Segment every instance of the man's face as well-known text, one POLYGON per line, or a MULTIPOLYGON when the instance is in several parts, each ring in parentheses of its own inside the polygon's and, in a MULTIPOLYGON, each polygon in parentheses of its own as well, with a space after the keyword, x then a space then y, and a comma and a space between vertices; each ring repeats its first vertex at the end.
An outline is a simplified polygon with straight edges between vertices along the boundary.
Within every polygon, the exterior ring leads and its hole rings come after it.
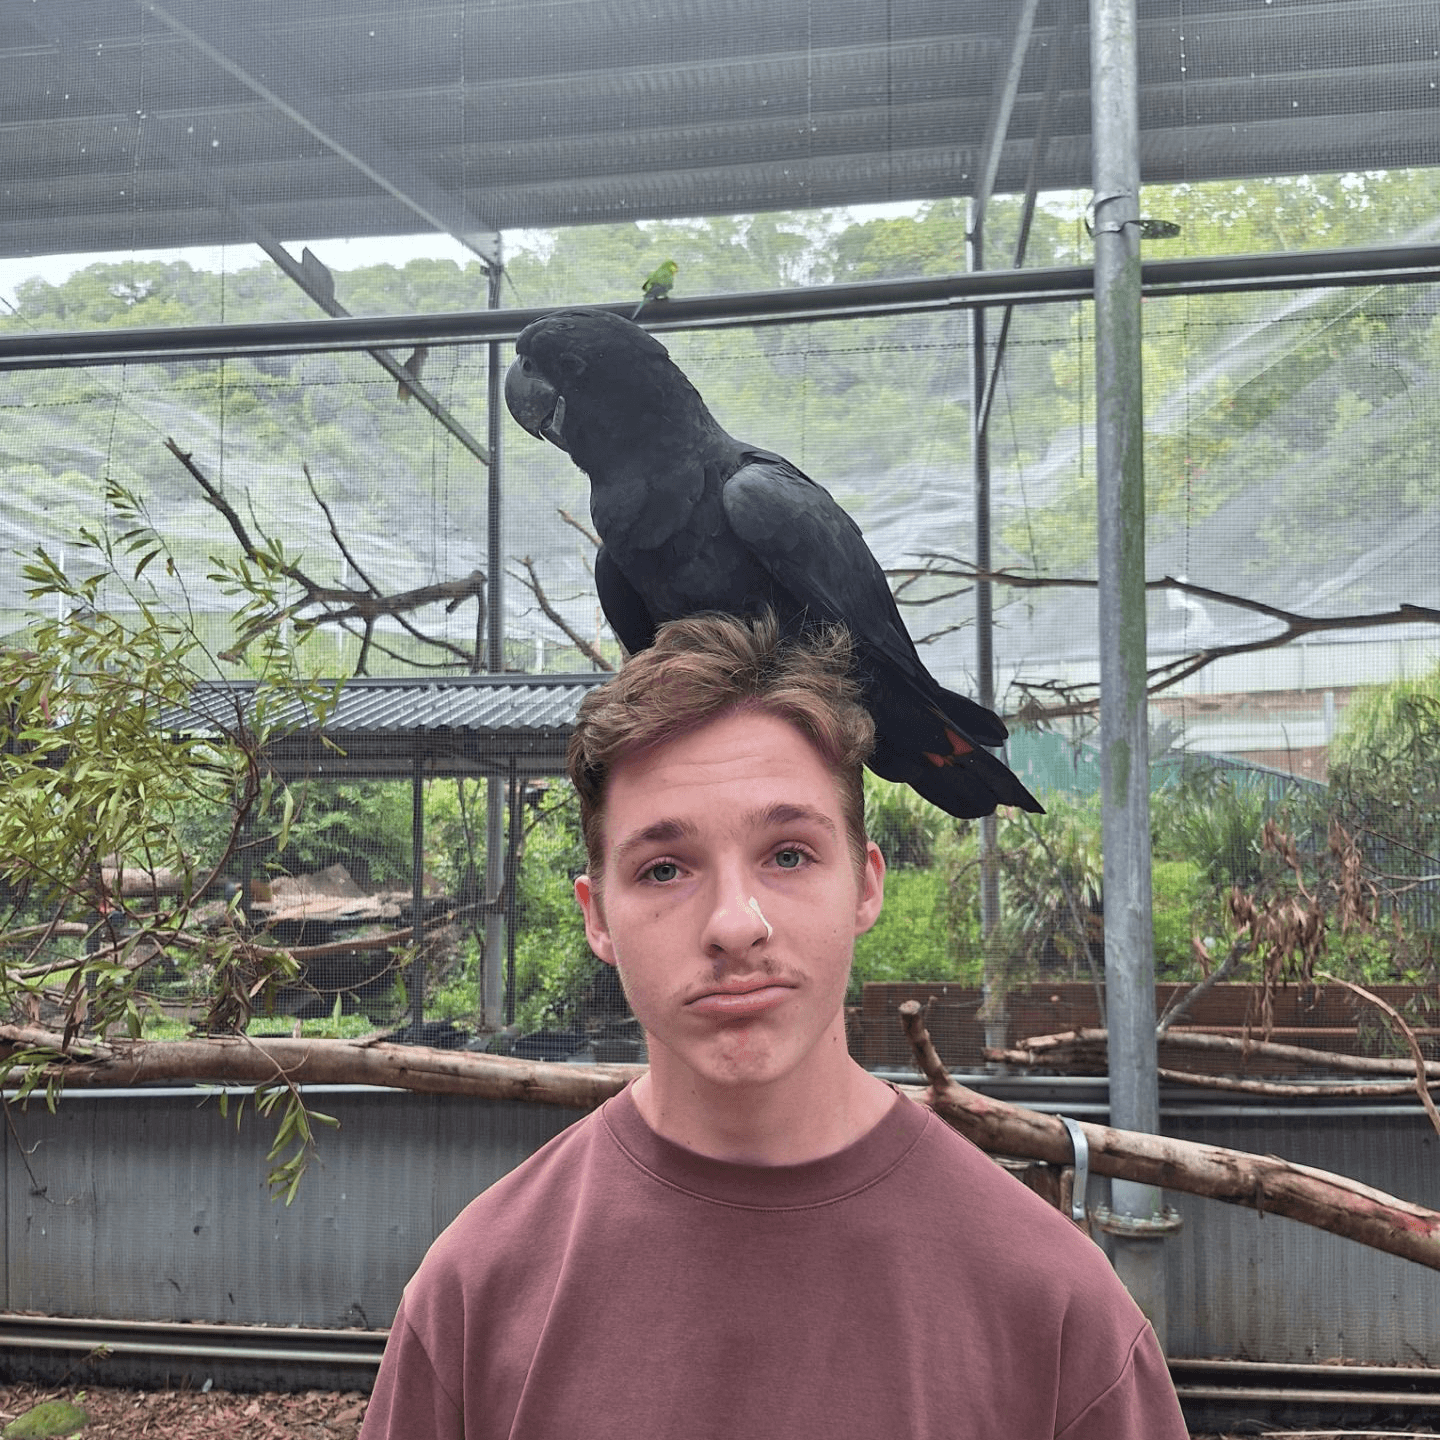
POLYGON ((874 924, 882 904, 884 862, 872 843, 859 870, 847 839, 837 783, 810 742, 789 723, 763 713, 738 711, 619 763, 610 776, 605 804, 603 902, 588 876, 575 882, 590 944, 600 959, 617 966, 630 1006, 649 1036, 652 1068, 674 1072, 676 1065, 715 1085, 767 1084, 793 1074, 827 1037, 844 1053, 843 1002, 856 936, 874 924))

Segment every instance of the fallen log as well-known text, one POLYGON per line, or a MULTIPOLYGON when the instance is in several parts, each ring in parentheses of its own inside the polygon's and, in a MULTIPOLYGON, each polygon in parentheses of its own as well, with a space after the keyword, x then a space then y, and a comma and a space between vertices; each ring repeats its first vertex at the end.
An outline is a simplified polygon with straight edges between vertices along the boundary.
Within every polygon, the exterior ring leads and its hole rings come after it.
MULTIPOLYGON (((1171 1029, 1158 1041, 1162 1049, 1168 1047, 1222 1053, 1357 1073, 1397 1075, 1414 1074, 1417 1066, 1409 1059, 1364 1056, 1196 1031, 1171 1029)), ((1085 1028, 1025 1039, 1012 1049, 988 1049, 984 1058, 1014 1064, 1057 1063, 1068 1054, 1103 1055, 1109 1034, 1104 1028, 1085 1028)), ((1440 1062, 1424 1062, 1427 1077, 1440 1080, 1440 1062)))
MULTIPOLYGON (((1287 1217, 1440 1270, 1440 1213, 1336 1174, 1266 1156, 1081 1122, 1089 1147, 1089 1166, 1094 1173, 1207 1197, 1287 1217)), ((919 1001, 907 1001, 899 1007, 906 1032, 929 1088, 918 1098, 983 1150, 1066 1166, 1073 1161, 1072 1141, 1061 1119, 988 1098, 956 1083, 946 1071, 929 1038, 919 1001)))
POLYGON ((57 1056, 41 1078, 57 1077, 66 1087, 127 1086, 163 1082, 258 1084, 362 1084, 424 1092, 531 1101, 586 1110, 597 1106, 646 1069, 637 1065, 561 1065, 506 1056, 357 1039, 298 1039, 278 1037, 219 1036, 180 1041, 76 1040, 64 1051, 61 1034, 33 1027, 0 1025, 0 1074, 17 1052, 52 1052, 57 1056))
MULTIPOLYGON (((28 1026, 0 1025, 0 1083, 22 1055, 54 1055, 41 1080, 54 1076, 68 1086, 120 1086, 158 1082, 273 1084, 349 1083, 550 1104, 591 1110, 645 1071, 638 1065, 571 1065, 365 1040, 307 1040, 229 1036, 174 1042, 76 1040, 65 1050, 60 1033, 28 1026)), ((1093 1172, 1214 1198, 1295 1219, 1440 1270, 1440 1214, 1340 1176, 1276 1159, 1085 1123, 1093 1172)), ((926 1105, 987 1152, 1067 1166, 1072 1158, 1071 1139, 1060 1119, 984 1097, 957 1084, 946 1074, 925 1031, 918 1002, 906 1002, 901 1014, 931 1088, 902 1087, 902 1093, 926 1105)))
MULTIPOLYGON (((1244 1079, 1159 1067, 1156 1074, 1161 1081, 1195 1087, 1274 1098, 1402 1098, 1416 1095, 1416 1087, 1413 1081, 1380 1082, 1376 1083, 1282 1082, 1244 1079)), ((1428 1083, 1440 1086, 1439 1080, 1428 1083)))

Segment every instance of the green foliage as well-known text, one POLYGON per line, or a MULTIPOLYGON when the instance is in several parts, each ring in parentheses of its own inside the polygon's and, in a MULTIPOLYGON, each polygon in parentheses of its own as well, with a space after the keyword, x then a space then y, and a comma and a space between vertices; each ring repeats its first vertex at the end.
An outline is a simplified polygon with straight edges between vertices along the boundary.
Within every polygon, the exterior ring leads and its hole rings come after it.
POLYGON ((1184 978, 1193 972, 1194 962, 1191 940, 1204 912, 1206 895, 1204 869, 1193 860, 1157 860, 1152 865, 1153 933, 1155 974, 1157 979, 1184 978))
POLYGON ((1389 884, 1402 892, 1389 907, 1401 916, 1400 932, 1407 938, 1398 947, 1405 964, 1434 966, 1440 959, 1440 908, 1432 882, 1413 900, 1407 894, 1412 877, 1433 876, 1440 871, 1440 698, 1439 665, 1424 675, 1357 692, 1345 711, 1330 753, 1330 790, 1337 813, 1373 869, 1389 877, 1389 884))
POLYGON ((883 780, 867 771, 865 775, 865 800, 864 823, 868 838, 878 845, 891 871, 912 867, 929 867, 933 862, 936 844, 942 835, 954 829, 954 822, 907 785, 883 780))
MULTIPOLYGON (((103 1037, 112 1026, 135 1038, 143 1032, 153 977, 173 961, 204 962, 213 976, 211 1024, 235 1027, 270 986, 295 972, 289 956, 259 953, 223 924, 209 937, 187 924, 196 903, 220 877, 246 825, 283 850, 294 811, 294 799, 259 760, 283 709, 320 721, 329 692, 305 679, 294 650, 274 632, 256 650, 261 676, 251 713, 207 733, 179 733, 161 717, 187 704, 207 650, 188 612, 159 604, 152 574, 183 583, 180 567, 137 496, 113 481, 103 493, 112 528, 80 531, 81 564, 66 572, 42 548, 24 566, 32 612, 0 666, 0 935, 5 947, 24 946, 25 964, 0 968, 0 1015, 32 1020, 51 1005, 68 1036, 85 1023, 103 1037), (123 898, 125 870, 178 874, 181 893, 173 902, 123 898), (207 854, 190 849, 197 813, 223 815, 207 854)), ((274 1171, 291 1195, 312 1146, 311 1118, 296 1092, 288 1091, 274 1171)), ((59 1087, 54 1052, 36 1047, 9 1055, 0 1068, 25 1096, 44 1084, 51 1105, 59 1087)), ((244 606, 272 603, 262 570, 231 577, 244 606)))
POLYGON ((601 965, 591 953, 584 935, 583 920, 573 892, 573 878, 585 871, 586 859, 579 824, 578 801, 567 784, 552 786, 543 814, 528 828, 518 882, 516 960, 516 1023, 521 1032, 574 1025, 601 965))
POLYGON ((1346 815, 1377 841, 1397 842, 1432 872, 1440 863, 1440 692, 1439 665, 1423 676, 1357 691, 1346 709, 1330 751, 1330 784, 1346 815))
POLYGON ((287 846, 275 856, 271 867, 292 874, 302 874, 342 863, 361 889, 402 888, 410 885, 412 869, 412 789, 406 781, 372 782, 308 782, 296 788, 294 816, 290 823, 287 846))
POLYGON ((1073 975, 1086 975, 1090 963, 1099 961, 1100 912, 1103 889, 1098 796, 1079 799, 1051 795, 1045 796, 1046 814, 1042 820, 1016 812, 1005 817, 997 828, 997 848, 1002 880, 1002 919, 993 944, 1008 955, 1010 968, 1021 973, 1065 968, 1073 975))
POLYGON ((1175 782, 1156 789, 1151 800, 1152 843, 1157 855, 1194 862, 1207 886, 1222 893, 1234 885, 1246 889, 1260 882, 1263 872, 1261 846, 1264 821, 1277 810, 1262 781, 1235 771, 1200 764, 1184 770, 1175 782))
POLYGON ((930 868, 895 868, 886 873, 884 906, 875 927, 857 939, 846 1002, 858 1004, 863 984, 868 982, 926 980, 978 983, 979 963, 973 946, 964 942, 974 936, 973 923, 957 931, 953 923, 949 867, 942 863, 930 868))

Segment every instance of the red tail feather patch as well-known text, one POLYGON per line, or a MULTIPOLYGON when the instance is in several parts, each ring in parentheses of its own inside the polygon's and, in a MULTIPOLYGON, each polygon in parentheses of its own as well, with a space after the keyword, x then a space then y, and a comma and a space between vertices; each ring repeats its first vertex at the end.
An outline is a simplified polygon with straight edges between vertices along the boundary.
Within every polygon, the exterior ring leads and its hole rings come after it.
POLYGON ((930 752, 922 752, 927 760, 938 769, 953 764, 956 757, 973 753, 975 747, 958 734, 947 728, 945 733, 951 747, 951 754, 943 756, 930 752))

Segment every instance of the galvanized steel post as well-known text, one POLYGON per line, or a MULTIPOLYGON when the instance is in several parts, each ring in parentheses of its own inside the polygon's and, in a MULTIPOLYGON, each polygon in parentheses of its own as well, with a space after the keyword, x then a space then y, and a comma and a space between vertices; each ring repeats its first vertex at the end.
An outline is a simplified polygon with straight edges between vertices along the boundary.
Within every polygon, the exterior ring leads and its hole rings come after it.
MULTIPOLYGON (((996 820, 993 814, 979 820, 980 882, 980 926, 984 953, 983 1002, 984 1041, 987 1049, 1004 1049, 1009 1045, 1004 966, 990 946, 1001 915, 996 820)), ((983 576, 991 565, 990 462, 988 436, 981 413, 988 380, 987 308, 979 305, 971 310, 971 422, 975 565, 983 576)), ((991 581, 981 578, 975 583, 976 664, 976 701, 988 710, 995 707, 993 640, 993 597, 991 581)), ((967 245, 970 271, 984 269, 983 209, 973 201, 969 207, 967 245)))
MULTIPOLYGON (((486 838, 485 937, 478 1022, 482 1032, 500 1029, 504 1022, 504 969, 506 918, 500 907, 505 879, 505 795, 498 765, 486 778, 487 812, 486 838)), ((502 360, 499 341, 488 344, 487 375, 488 442, 490 453, 487 498, 487 622, 486 669, 493 674, 505 669, 504 628, 501 468, 501 390, 502 360)), ((489 307, 499 309, 503 271, 498 257, 489 272, 489 307)))
MULTIPOLYGON (((1155 1020, 1147 727, 1142 365, 1137 29, 1135 0, 1089 0, 1094 196, 1096 371, 1096 439, 1105 943, 1111 1123, 1118 1127, 1155 1133, 1159 1123, 1155 1020)), ((1158 1188, 1112 1180, 1109 1213, 1102 1225, 1113 1236, 1113 1264, 1165 1344, 1164 1214, 1158 1188)))

